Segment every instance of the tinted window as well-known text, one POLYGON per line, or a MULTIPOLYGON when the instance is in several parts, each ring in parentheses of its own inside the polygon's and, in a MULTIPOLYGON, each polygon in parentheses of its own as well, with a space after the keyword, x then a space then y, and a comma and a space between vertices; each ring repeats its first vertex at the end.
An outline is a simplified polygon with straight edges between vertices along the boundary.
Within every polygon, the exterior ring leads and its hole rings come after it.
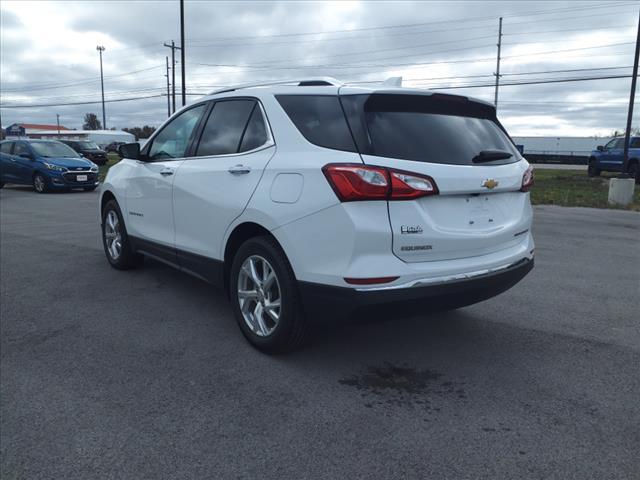
POLYGON ((495 110, 490 106, 475 102, 469 102, 466 98, 437 94, 430 96, 376 94, 366 95, 344 96, 342 100, 361 153, 386 157, 434 163, 469 165, 473 164, 472 159, 484 150, 502 150, 512 154, 509 159, 495 161, 490 164, 501 164, 517 161, 520 157, 515 147, 495 118, 495 110))
POLYGON ((625 138, 624 137, 622 138, 618 138, 615 143, 613 147, 615 149, 623 149, 624 147, 624 142, 625 138))
POLYGON ((260 107, 256 103, 243 136, 239 152, 244 152, 252 150, 264 145, 267 141, 267 136, 266 127, 260 107))
POLYGON ((276 98, 296 127, 309 142, 322 147, 353 152, 357 151, 352 138, 339 101, 338 96, 290 95, 278 95, 276 98))
POLYGON ((255 104, 253 100, 233 100, 229 101, 222 101, 216 102, 204 128, 197 150, 197 156, 221 155, 237 153, 241 142, 244 131, 255 104))
POLYGON ((10 154, 12 143, 14 142, 7 142, 0 144, 0 152, 8 154, 9 152, 10 154))
POLYGON ((201 104, 182 113, 177 117, 171 120, 159 133, 154 139, 149 151, 149 158, 153 160, 180 158, 184 157, 190 142, 191 137, 199 119, 205 108, 205 104, 201 104))
MULTIPOLYGON (((31 147, 38 156, 47 157, 55 157, 78 158, 81 156, 67 145, 56 141, 43 141, 41 142, 35 142, 31 143, 31 147)), ((16 152, 17 148, 14 148, 14 154, 18 154, 16 152)))
POLYGON ((635 137, 637 138, 632 138, 630 142, 630 148, 640 148, 640 137, 635 137))

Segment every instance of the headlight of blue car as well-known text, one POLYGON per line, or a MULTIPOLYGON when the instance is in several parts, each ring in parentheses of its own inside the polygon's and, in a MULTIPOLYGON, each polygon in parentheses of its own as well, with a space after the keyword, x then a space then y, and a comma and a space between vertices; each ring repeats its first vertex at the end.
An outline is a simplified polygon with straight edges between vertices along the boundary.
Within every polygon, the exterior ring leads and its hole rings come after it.
POLYGON ((92 162, 91 168, 91 172, 98 172, 98 165, 97 165, 93 163, 92 162))
POLYGON ((47 169, 60 172, 66 172, 68 168, 60 166, 44 162, 44 165, 47 169))

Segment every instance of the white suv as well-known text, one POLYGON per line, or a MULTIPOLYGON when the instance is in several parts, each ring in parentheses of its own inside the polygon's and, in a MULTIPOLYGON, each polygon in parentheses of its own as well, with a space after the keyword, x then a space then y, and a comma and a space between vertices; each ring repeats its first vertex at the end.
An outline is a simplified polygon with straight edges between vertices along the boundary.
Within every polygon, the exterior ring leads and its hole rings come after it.
POLYGON ((358 310, 379 312, 382 306, 418 314, 437 308, 454 308, 487 299, 513 286, 533 268, 534 245, 531 233, 532 213, 528 191, 533 183, 532 170, 503 129, 491 104, 471 98, 389 86, 355 87, 324 78, 276 84, 245 86, 215 92, 176 113, 157 130, 141 151, 138 143, 121 146, 124 159, 110 169, 102 189, 99 207, 106 256, 113 268, 126 269, 138 265, 143 255, 151 257, 227 289, 242 333, 254 346, 267 353, 292 349, 305 339, 315 319, 326 320, 358 310))

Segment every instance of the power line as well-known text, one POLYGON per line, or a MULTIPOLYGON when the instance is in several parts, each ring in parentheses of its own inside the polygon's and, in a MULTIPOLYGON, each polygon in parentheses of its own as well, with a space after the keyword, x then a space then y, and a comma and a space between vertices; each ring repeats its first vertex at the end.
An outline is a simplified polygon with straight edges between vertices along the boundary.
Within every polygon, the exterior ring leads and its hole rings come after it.
MULTIPOLYGON (((38 108, 60 106, 68 106, 83 105, 100 104, 101 100, 96 101, 79 102, 71 103, 42 104, 20 105, 0 105, 0 108, 38 108)), ((105 103, 109 103, 126 102, 131 101, 148 99, 152 98, 163 97, 165 94, 158 94, 154 95, 126 98, 121 99, 105 100, 105 103)))
MULTIPOLYGON (((533 85, 540 84, 575 82, 612 79, 631 78, 633 75, 612 75, 610 76, 589 77, 558 79, 553 79, 533 81, 502 83, 501 86, 533 85)), ((473 85, 463 85, 441 86, 428 89, 432 90, 444 90, 453 89, 474 88, 495 87, 495 84, 475 84, 473 85)))

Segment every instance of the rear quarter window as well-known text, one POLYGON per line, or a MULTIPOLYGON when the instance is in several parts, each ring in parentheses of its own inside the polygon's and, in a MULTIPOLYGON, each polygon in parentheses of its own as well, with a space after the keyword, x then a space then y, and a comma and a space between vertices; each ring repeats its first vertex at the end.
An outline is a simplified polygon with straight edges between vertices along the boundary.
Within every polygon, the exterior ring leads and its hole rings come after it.
POLYGON ((352 152, 358 152, 350 132, 338 97, 326 95, 277 95, 276 98, 296 127, 308 142, 321 147, 352 152))

